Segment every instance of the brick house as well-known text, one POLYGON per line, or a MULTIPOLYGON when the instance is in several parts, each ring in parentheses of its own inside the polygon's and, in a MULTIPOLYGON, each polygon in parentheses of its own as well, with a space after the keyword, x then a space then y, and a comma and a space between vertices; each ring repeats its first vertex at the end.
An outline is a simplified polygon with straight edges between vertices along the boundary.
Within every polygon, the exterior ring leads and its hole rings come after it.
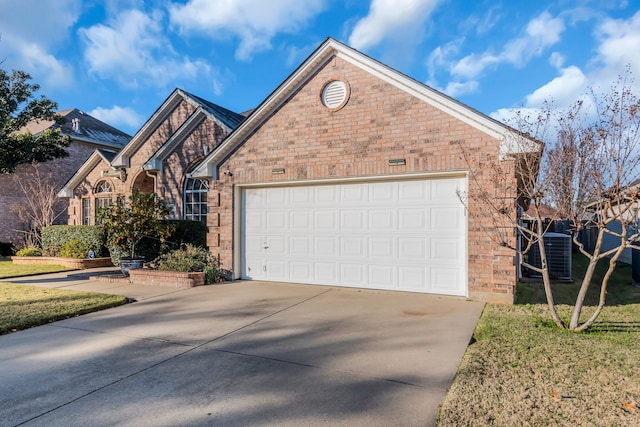
POLYGON ((127 198, 137 189, 147 193, 156 192, 173 208, 170 219, 190 219, 206 221, 208 185, 207 180, 191 179, 188 172, 224 139, 245 117, 216 105, 180 89, 175 89, 142 127, 118 153, 97 149, 66 183, 59 193, 60 197, 69 198, 68 224, 95 224, 96 208, 109 206, 121 197, 127 198))
MULTIPOLYGON (((514 136, 510 128, 330 38, 321 45, 214 150, 209 153, 190 175, 209 181, 208 247, 221 264, 235 278, 409 291, 464 296, 485 301, 513 303, 516 274, 514 253, 493 243, 485 230, 492 223, 475 205, 463 206, 458 192, 475 193, 478 187, 493 188, 488 176, 479 175, 479 181, 469 184, 469 164, 460 153, 461 145, 480 162, 508 162, 514 136)), ((506 179, 514 184, 500 196, 513 199, 515 208, 517 180, 512 176, 506 179)))
MULTIPOLYGON (((17 247, 24 247, 26 234, 31 228, 29 222, 19 211, 19 207, 28 205, 28 190, 39 180, 51 185, 54 189, 59 190, 96 149, 108 151, 118 151, 132 138, 125 133, 77 109, 69 109, 57 113, 67 120, 60 128, 61 133, 70 137, 71 142, 67 150, 69 156, 41 163, 36 166, 29 164, 19 164, 13 174, 0 174, 0 241, 12 242, 17 247)), ((37 135, 45 130, 57 125, 52 121, 42 120, 29 123, 25 130, 37 135)), ((60 200, 55 207, 54 212, 57 216, 55 222, 59 224, 64 224, 68 222, 66 200, 60 200)))

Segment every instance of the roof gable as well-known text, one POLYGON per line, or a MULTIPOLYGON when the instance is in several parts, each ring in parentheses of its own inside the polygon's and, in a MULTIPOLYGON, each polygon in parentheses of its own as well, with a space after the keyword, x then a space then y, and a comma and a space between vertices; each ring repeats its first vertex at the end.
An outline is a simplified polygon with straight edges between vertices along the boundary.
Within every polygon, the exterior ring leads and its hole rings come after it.
POLYGON ((74 108, 57 112, 57 114, 65 118, 66 122, 59 127, 53 120, 44 120, 32 121, 28 123, 24 130, 36 135, 50 128, 59 128, 62 134, 68 136, 73 140, 84 142, 107 148, 119 149, 129 142, 131 136, 115 128, 80 110, 74 108))
POLYGON ((118 154, 112 163, 112 167, 129 167, 131 157, 162 124, 180 103, 183 100, 193 105, 196 109, 204 113, 228 132, 230 132, 238 126, 245 118, 245 117, 187 92, 181 89, 176 88, 154 113, 134 136, 131 140, 118 154))
POLYGON ((73 191, 92 170, 99 164, 104 161, 107 165, 111 163, 116 154, 115 152, 106 150, 98 149, 90 156, 76 172, 67 182, 58 193, 58 197, 73 197, 73 191))
MULTIPOLYGON (((217 166, 233 152, 276 111, 300 88, 313 78, 314 74, 334 57, 338 57, 351 64, 452 116, 490 136, 501 141, 500 152, 503 157, 522 150, 522 138, 505 125, 385 65, 329 37, 325 42, 321 45, 281 84, 277 87, 221 145, 207 156, 192 172, 192 176, 217 178, 217 166)), ((530 151, 537 151, 539 145, 532 143, 530 151)))

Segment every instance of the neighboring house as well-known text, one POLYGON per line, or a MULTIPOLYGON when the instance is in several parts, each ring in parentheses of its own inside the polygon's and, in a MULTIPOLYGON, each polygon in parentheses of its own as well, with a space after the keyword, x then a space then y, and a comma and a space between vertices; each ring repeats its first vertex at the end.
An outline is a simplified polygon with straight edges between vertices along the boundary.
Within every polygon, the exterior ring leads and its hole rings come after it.
MULTIPOLYGON (((31 229, 31 225, 18 211, 18 207, 27 205, 29 194, 25 194, 22 188, 28 189, 38 180, 38 175, 58 191, 96 149, 118 151, 128 142, 131 137, 125 133, 77 109, 69 109, 57 113, 66 119, 65 125, 60 126, 61 134, 71 137, 71 143, 67 150, 70 156, 45 162, 35 166, 31 164, 19 164, 13 174, 0 174, 0 241, 7 241, 12 242, 18 247, 24 246, 25 233, 31 229)), ((52 121, 42 120, 32 122, 24 129, 36 135, 57 125, 52 121)), ((66 201, 60 199, 60 203, 56 208, 56 213, 61 213, 56 219, 56 223, 63 224, 68 223, 66 201)))
POLYGON ((207 222, 207 208, 208 180, 190 178, 188 172, 224 139, 245 117, 204 100, 177 88, 126 145, 117 154, 97 149, 67 182, 58 195, 69 199, 69 224, 95 224, 97 208, 108 206, 120 198, 128 198, 136 189, 149 193, 154 192, 160 195, 173 209, 170 217, 174 219, 191 219, 207 222))
MULTIPOLYGON (((462 157, 462 149, 489 168, 493 162, 509 159, 516 137, 508 127, 332 39, 327 39, 266 99, 236 129, 191 172, 191 176, 209 182, 208 246, 223 268, 235 278, 421 292, 462 296, 494 302, 513 303, 516 274, 513 252, 493 243, 486 228, 491 226, 490 214, 471 204, 467 211, 459 199, 459 192, 476 193, 479 186, 492 189, 491 172, 479 176, 479 181, 470 184, 468 162, 462 157)), ((512 175, 513 191, 498 196, 514 199, 514 216, 517 180, 512 175)))

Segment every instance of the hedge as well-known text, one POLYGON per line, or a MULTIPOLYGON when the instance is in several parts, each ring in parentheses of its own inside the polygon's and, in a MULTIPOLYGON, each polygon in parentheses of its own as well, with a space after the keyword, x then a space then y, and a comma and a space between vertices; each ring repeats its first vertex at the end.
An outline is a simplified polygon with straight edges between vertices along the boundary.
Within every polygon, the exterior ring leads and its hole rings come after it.
POLYGON ((60 251, 64 248, 68 248, 68 242, 73 242, 77 244, 73 245, 85 248, 87 253, 84 257, 88 257, 88 251, 92 250, 97 258, 102 255, 103 238, 97 226, 83 225, 53 225, 43 229, 42 234, 42 244, 44 253, 49 256, 60 256, 60 251))

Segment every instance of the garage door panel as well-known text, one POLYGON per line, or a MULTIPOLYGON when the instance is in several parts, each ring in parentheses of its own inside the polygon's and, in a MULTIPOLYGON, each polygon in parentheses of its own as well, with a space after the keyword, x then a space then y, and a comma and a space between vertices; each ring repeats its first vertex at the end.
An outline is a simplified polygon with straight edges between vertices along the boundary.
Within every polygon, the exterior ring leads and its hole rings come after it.
POLYGON ((289 237, 284 235, 270 235, 267 240, 267 246, 266 250, 270 256, 286 257, 290 254, 288 245, 289 241, 289 237))
POLYGON ((420 267, 402 266, 398 266, 398 288, 402 289, 421 290, 426 290, 426 268, 420 267))
POLYGON ((353 205, 361 206, 363 202, 367 201, 368 197, 368 193, 366 188, 359 184, 347 184, 340 186, 340 204, 344 206, 353 205))
POLYGON ((289 215, 287 211, 269 211, 266 215, 266 226, 269 231, 277 232, 289 229, 289 223, 288 219, 289 215))
POLYGON ((439 232, 449 232, 459 234, 462 227, 461 226, 460 210, 453 207, 446 207, 442 208, 434 208, 430 210, 430 214, 431 230, 439 232))
POLYGON ((426 258, 427 251, 426 248, 426 240, 422 237, 398 237, 398 256, 400 260, 423 262, 426 258))
POLYGON ((367 287, 366 274, 366 266, 360 263, 341 263, 339 271, 340 275, 339 284, 347 286, 367 287))
POLYGON ((292 281, 304 283, 308 283, 313 281, 313 263, 309 261, 291 261, 289 264, 289 270, 290 272, 289 277, 292 281))
POLYGON ((266 229, 266 220, 265 215, 263 211, 252 211, 246 215, 245 221, 245 225, 246 229, 252 231, 256 230, 258 231, 266 229))
POLYGON ((382 289, 386 289, 393 288, 397 282, 396 278, 397 272, 397 267, 393 265, 376 264, 374 265, 370 265, 368 270, 369 284, 370 286, 382 289))
POLYGON ((322 263, 324 262, 314 262, 314 275, 315 283, 322 284, 327 284, 332 285, 338 283, 338 264, 331 262, 322 263))
POLYGON ((430 259, 435 262, 446 262, 458 265, 463 255, 463 242, 459 239, 452 239, 436 237, 430 239, 430 259))
POLYGON ((288 274, 289 270, 289 263, 280 259, 268 259, 266 262, 266 280, 281 281, 287 281, 290 279, 288 274))
MULTIPOLYGON (((431 277, 430 279, 432 291, 442 293, 450 293, 455 295, 456 293, 451 291, 457 289, 460 278, 460 270, 454 267, 447 268, 441 267, 432 267, 430 273, 431 277)), ((464 295, 461 293, 457 293, 457 295, 464 295)))
POLYGON ((316 236, 314 239, 314 255, 321 257, 335 257, 338 247, 338 238, 330 236, 316 236))
POLYGON ((393 209, 376 209, 374 208, 369 210, 369 219, 368 223, 370 231, 382 232, 387 231, 393 231, 395 228, 395 218, 393 209))
POLYGON ((290 253, 298 257, 309 257, 313 255, 313 240, 311 236, 305 236, 296 235, 290 237, 290 244, 289 242, 290 253))
POLYGON ((313 187, 315 191, 314 192, 314 201, 317 206, 335 206, 337 199, 337 189, 333 186, 316 186, 318 187, 313 187))
POLYGON ((409 231, 422 232, 426 230, 427 226, 427 211, 423 208, 398 208, 398 231, 409 231))
POLYGON ((346 231, 350 232, 355 231, 361 231, 365 230, 366 226, 365 217, 365 213, 363 209, 351 209, 347 210, 341 210, 339 214, 340 214, 340 229, 346 231))
POLYGON ((394 237, 388 236, 390 237, 370 237, 368 240, 368 254, 371 259, 376 258, 396 258, 395 244, 396 240, 394 237))
POLYGON ((406 181, 398 183, 398 202, 402 203, 421 204, 429 198, 429 183, 424 181, 406 181))
POLYGON ((359 236, 353 236, 351 237, 342 237, 339 239, 340 243, 340 251, 339 255, 342 257, 353 257, 362 259, 367 256, 366 245, 366 238, 359 236))
POLYGON ((289 212, 289 226, 291 230, 301 232, 310 232, 312 229, 312 213, 308 211, 297 210, 289 212))
POLYGON ((332 210, 322 210, 314 212, 314 229, 317 231, 336 231, 337 227, 337 212, 332 210))
POLYGON ((465 211, 455 191, 466 188, 466 178, 441 178, 282 187, 242 189, 242 208, 240 230, 242 241, 242 277, 266 280, 277 280, 306 283, 466 295, 466 262, 467 240, 465 211))
POLYGON ((369 191, 369 200, 373 202, 385 202, 390 203, 395 201, 397 192, 397 182, 380 182, 373 185, 368 185, 369 191))

